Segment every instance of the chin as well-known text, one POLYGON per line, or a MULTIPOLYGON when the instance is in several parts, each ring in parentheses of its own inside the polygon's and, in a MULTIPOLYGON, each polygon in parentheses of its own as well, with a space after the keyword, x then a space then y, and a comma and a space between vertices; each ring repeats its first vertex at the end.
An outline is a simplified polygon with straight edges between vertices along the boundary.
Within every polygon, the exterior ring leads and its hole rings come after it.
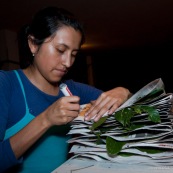
POLYGON ((50 78, 50 80, 52 83, 56 83, 61 81, 62 79, 62 77, 54 77, 50 78))

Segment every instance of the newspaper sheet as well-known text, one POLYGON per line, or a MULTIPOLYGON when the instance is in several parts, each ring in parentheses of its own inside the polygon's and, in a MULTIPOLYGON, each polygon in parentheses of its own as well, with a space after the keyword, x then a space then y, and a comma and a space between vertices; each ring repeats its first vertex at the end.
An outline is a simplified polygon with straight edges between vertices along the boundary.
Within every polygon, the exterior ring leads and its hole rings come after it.
POLYGON ((123 163, 134 164, 141 163, 153 165, 164 165, 168 166, 173 165, 173 115, 171 111, 172 107, 173 93, 166 93, 164 89, 164 85, 163 80, 159 78, 151 82, 142 88, 137 92, 129 99, 125 103, 119 107, 113 115, 109 116, 105 114, 106 118, 104 122, 99 126, 95 125, 92 121, 84 121, 84 112, 89 109, 89 105, 81 105, 81 113, 71 124, 71 129, 69 133, 75 136, 67 142, 73 145, 70 152, 74 155, 72 159, 80 158, 85 159, 91 159, 100 162, 106 161, 110 162, 123 163), (132 109, 135 105, 140 106, 147 106, 147 108, 152 108, 147 112, 137 112, 129 121, 131 127, 125 127, 116 117, 118 116, 118 112, 123 111, 127 109, 132 109), (152 121, 154 114, 158 114, 161 121, 155 122, 152 121), (109 153, 115 150, 115 154, 109 153), (119 149, 117 152, 117 147, 119 149))

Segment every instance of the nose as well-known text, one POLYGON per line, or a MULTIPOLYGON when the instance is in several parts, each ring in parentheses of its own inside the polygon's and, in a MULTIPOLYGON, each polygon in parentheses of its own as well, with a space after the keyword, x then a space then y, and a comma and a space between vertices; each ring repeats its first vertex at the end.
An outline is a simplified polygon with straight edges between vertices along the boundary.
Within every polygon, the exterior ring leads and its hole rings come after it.
POLYGON ((71 66, 72 63, 71 62, 71 57, 72 56, 68 55, 64 57, 62 63, 66 68, 72 67, 71 66))

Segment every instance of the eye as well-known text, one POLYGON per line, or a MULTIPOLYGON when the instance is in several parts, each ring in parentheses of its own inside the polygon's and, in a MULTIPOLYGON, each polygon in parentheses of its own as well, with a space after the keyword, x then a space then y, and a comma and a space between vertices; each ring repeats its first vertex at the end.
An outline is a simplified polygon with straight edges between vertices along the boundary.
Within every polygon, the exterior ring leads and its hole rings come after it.
POLYGON ((58 49, 59 52, 63 53, 64 51, 65 50, 58 49))
POLYGON ((76 58, 75 57, 77 56, 78 52, 73 52, 72 55, 72 57, 76 58))
POLYGON ((72 54, 72 57, 76 58, 77 54, 72 54))
POLYGON ((62 54, 66 51, 59 49, 57 49, 57 52, 61 54, 62 54))

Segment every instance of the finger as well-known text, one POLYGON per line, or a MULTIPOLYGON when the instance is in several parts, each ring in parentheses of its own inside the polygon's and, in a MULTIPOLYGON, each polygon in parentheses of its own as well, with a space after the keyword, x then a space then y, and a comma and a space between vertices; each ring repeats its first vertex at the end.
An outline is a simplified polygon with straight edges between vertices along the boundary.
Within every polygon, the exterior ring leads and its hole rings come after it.
POLYGON ((78 103, 80 99, 78 96, 65 96, 61 98, 62 102, 69 102, 74 103, 78 103))
POLYGON ((116 110, 119 106, 119 104, 117 102, 109 109, 108 114, 108 115, 112 115, 116 110))
POLYGON ((92 105, 85 115, 87 118, 87 116, 91 117, 97 114, 100 109, 109 101, 109 97, 108 97, 104 99, 102 99, 101 95, 92 105))
POLYGON ((92 101, 90 101, 91 105, 94 105, 96 102, 96 100, 92 101))
POLYGON ((121 105, 119 101, 120 100, 114 100, 114 103, 112 105, 109 109, 108 114, 110 115, 112 114, 116 111, 117 107, 118 109, 120 105, 121 105))
POLYGON ((117 108, 118 108, 120 104, 118 99, 114 99, 108 100, 111 98, 108 98, 104 100, 106 101, 101 103, 103 104, 100 104, 98 109, 94 112, 94 109, 98 108, 97 107, 97 105, 92 111, 92 112, 89 113, 87 118, 86 119, 86 120, 93 119, 94 117, 94 121, 98 121, 102 116, 106 115, 110 115, 114 113, 117 108), (93 112, 93 115, 92 113, 93 112))
POLYGON ((99 118, 103 115, 109 110, 113 103, 109 101, 108 97, 107 99, 106 99, 102 102, 100 102, 100 104, 93 106, 92 109, 89 110, 85 115, 85 120, 87 120, 87 121, 94 118, 94 119, 98 117, 99 117, 99 118))
POLYGON ((65 116, 61 117, 61 121, 60 119, 61 124, 66 124, 74 120, 78 115, 77 114, 74 116, 65 116))

